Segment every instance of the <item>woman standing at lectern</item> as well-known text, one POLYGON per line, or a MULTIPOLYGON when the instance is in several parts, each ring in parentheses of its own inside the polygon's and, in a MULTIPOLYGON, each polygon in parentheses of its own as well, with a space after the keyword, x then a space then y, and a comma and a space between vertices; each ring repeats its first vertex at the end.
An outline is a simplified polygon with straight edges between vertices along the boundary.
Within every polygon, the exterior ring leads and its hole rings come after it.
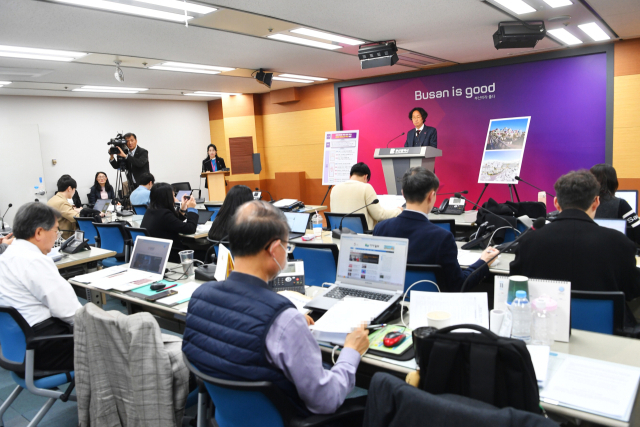
MULTIPOLYGON (((214 172, 219 171, 227 167, 226 166, 223 158, 217 156, 217 148, 214 144, 209 144, 207 149, 208 155, 203 161, 202 166, 202 172, 214 172)), ((205 188, 208 188, 208 180, 205 180, 205 188)))

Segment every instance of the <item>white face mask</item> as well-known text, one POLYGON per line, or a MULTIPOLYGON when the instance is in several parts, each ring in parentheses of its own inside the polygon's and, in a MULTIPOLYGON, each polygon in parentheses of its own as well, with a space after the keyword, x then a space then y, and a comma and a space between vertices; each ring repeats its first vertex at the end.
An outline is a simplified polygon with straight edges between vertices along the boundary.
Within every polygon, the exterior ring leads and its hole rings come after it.
MULTIPOLYGON (((273 280, 277 277, 283 272, 286 267, 286 261, 284 267, 280 265, 280 264, 275 257, 276 256, 272 256, 272 258, 277 265, 278 265, 279 269, 276 275, 272 278, 269 280, 273 280)), ((280 246, 282 246, 285 251, 285 253, 287 253, 286 248, 280 242, 280 246)))

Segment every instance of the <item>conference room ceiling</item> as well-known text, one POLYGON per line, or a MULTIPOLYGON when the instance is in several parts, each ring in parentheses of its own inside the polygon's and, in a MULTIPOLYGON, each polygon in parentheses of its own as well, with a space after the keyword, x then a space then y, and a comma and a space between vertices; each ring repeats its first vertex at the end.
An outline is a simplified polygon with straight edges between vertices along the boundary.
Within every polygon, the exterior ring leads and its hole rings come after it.
MULTIPOLYGON (((14 83, 0 88, 0 94, 9 95, 101 97, 136 99, 170 99, 188 101, 199 101, 216 98, 182 95, 198 91, 237 93, 261 93, 270 90, 251 79, 251 72, 260 68, 274 72, 327 78, 329 82, 398 73, 458 63, 465 63, 551 50, 569 48, 549 36, 532 49, 495 50, 491 36, 501 21, 511 20, 514 15, 494 0, 414 0, 392 3, 375 0, 304 2, 289 0, 258 2, 254 0, 201 0, 197 3, 218 7, 217 11, 191 20, 189 25, 62 4, 44 0, 1 0, 0 7, 0 45, 87 52, 91 54, 71 62, 60 62, 0 57, 0 81, 7 80, 14 83), (267 35, 286 34, 300 26, 338 34, 367 42, 396 39, 400 50, 401 62, 395 66, 361 70, 356 46, 345 46, 333 51, 270 39, 267 35), (231 67, 237 70, 215 75, 153 70, 146 68, 167 61, 231 67), (134 94, 72 92, 83 85, 146 88, 150 90, 134 94), (115 59, 121 60, 126 81, 120 83, 114 78, 115 59)), ((552 9, 541 0, 524 0, 538 11, 516 16, 528 20, 544 19, 547 29, 565 28, 585 42, 581 46, 594 43, 576 25, 598 20, 580 0, 572 0, 573 5, 552 9), (571 17, 548 21, 563 15, 571 17)), ((612 31, 602 25, 612 39, 640 37, 640 0, 587 0, 589 5, 606 21, 612 31)), ((274 81, 271 90, 308 84, 274 81)))

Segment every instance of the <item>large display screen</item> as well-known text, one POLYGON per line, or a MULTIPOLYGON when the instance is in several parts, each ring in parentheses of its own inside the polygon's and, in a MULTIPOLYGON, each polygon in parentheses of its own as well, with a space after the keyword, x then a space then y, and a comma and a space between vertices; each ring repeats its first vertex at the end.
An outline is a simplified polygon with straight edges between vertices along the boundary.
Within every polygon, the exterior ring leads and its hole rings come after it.
MULTIPOLYGON (((373 158, 374 150, 385 146, 389 140, 414 128, 408 113, 415 107, 422 107, 429 113, 424 125, 436 128, 438 146, 443 152, 442 157, 436 159, 435 171, 441 182, 440 192, 469 191, 469 198, 476 201, 485 183, 493 179, 480 179, 484 148, 499 148, 490 157, 525 141, 518 136, 524 133, 526 144, 518 171, 521 178, 553 193, 553 185, 557 178, 571 170, 586 168, 605 161, 607 104, 607 53, 586 55, 455 72, 340 88, 341 128, 360 130, 358 160, 367 163, 372 171, 371 183, 379 194, 387 194, 380 161, 373 158), (517 127, 523 124, 496 124, 493 135, 487 133, 491 122, 503 118, 528 118, 526 133, 517 127)), ((489 186, 483 198, 493 197, 500 203, 510 198, 506 179, 489 186)), ((516 188, 522 200, 537 200, 537 190, 519 183, 516 188)), ((407 134, 390 143, 390 147, 403 147, 407 134)))

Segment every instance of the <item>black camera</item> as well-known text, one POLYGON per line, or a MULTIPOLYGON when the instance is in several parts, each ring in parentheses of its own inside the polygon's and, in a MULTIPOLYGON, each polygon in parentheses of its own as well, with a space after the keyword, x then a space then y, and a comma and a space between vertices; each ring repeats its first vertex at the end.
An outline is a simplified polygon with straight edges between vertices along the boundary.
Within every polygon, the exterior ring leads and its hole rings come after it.
POLYGON ((117 155, 121 152, 117 148, 121 148, 125 155, 127 155, 129 151, 127 145, 126 140, 121 134, 117 134, 117 136, 109 141, 107 144, 111 146, 109 150, 109 155, 117 155))

